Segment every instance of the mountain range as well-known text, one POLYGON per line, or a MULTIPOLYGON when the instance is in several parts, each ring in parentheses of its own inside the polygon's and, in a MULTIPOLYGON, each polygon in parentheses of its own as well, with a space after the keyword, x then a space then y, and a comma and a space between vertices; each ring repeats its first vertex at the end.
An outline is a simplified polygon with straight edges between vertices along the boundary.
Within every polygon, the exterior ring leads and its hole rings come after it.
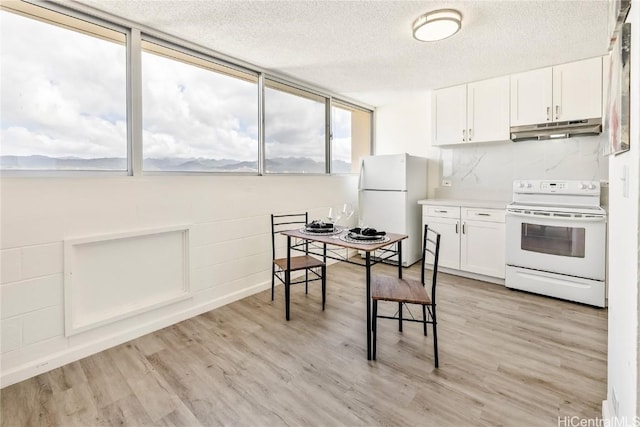
MULTIPOLYGON (((0 157, 0 170, 127 170, 127 159, 118 157, 85 159, 74 157, 51 157, 39 155, 24 156, 4 155, 0 157)), ((179 158, 145 158, 143 162, 143 171, 212 172, 258 172, 257 161, 244 161, 228 159, 179 158)), ((266 173, 324 173, 325 165, 310 158, 302 157, 280 157, 266 159, 266 173)), ((334 160, 333 165, 333 173, 351 173, 351 164, 340 160, 334 160)))

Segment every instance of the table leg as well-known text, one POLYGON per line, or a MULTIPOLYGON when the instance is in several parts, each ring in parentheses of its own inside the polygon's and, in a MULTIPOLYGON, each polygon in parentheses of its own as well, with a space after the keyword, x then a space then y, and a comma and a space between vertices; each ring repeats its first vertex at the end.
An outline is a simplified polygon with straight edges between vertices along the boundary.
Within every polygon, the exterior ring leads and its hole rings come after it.
POLYGON ((367 318, 367 323, 366 327, 367 335, 367 360, 372 360, 371 344, 372 342, 372 336, 371 307, 371 291, 370 287, 371 277, 371 264, 370 251, 366 251, 366 296, 367 318))
POLYGON ((327 260, 327 245, 325 242, 323 245, 323 259, 324 265, 322 268, 322 307, 323 311, 325 310, 326 300, 326 286, 327 276, 326 278, 327 272, 326 264, 327 260))
MULTIPOLYGON (((402 241, 398 241, 397 245, 398 261, 398 276, 401 280, 402 278, 402 241)), ((403 330, 403 324, 402 326, 403 319, 402 306, 403 302, 398 302, 398 307, 399 330, 401 333, 403 330)))
POLYGON ((402 276, 402 241, 398 241, 397 245, 398 245, 397 251, 398 253, 398 276, 401 280, 402 276))
POLYGON ((326 265, 327 259, 327 244, 325 243, 323 243, 323 261, 326 265))
POLYGON ((285 316, 287 321, 291 320, 290 319, 290 283, 291 253, 291 236, 287 236, 287 267, 285 273, 285 316))

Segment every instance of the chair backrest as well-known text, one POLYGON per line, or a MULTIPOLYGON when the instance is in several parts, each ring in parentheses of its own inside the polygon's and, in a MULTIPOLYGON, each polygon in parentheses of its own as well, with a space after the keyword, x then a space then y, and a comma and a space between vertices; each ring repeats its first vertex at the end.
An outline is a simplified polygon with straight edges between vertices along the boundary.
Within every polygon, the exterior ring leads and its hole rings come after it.
POLYGON ((436 289, 440 244, 441 234, 432 229, 425 223, 423 238, 423 253, 421 265, 421 282, 424 287, 425 285, 425 268, 426 260, 429 254, 433 257, 433 267, 431 297, 433 305, 435 304, 436 294, 436 289))
POLYGON ((276 215, 271 214, 272 248, 272 259, 276 260, 276 236, 282 231, 303 228, 308 222, 308 212, 303 212, 305 213, 276 215))

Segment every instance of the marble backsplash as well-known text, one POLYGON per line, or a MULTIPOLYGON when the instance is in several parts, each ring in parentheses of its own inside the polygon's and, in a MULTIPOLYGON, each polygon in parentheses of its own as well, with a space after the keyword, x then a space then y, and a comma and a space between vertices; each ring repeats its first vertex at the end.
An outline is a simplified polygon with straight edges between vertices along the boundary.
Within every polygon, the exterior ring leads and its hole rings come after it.
POLYGON ((608 181, 608 159, 602 155, 603 147, 607 140, 606 133, 602 135, 553 140, 510 142, 444 147, 440 148, 440 184, 443 179, 451 181, 451 187, 435 187, 435 197, 511 200, 512 182, 518 179, 555 179, 608 181))

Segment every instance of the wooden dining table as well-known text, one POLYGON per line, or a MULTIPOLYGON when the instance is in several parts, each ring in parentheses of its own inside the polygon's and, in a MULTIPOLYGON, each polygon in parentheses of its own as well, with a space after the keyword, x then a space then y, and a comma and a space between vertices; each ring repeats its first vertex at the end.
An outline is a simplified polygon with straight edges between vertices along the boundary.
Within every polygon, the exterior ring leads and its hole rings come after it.
POLYGON ((301 228, 279 232, 287 238, 287 270, 285 274, 285 309, 286 319, 290 320, 290 285, 291 281, 290 272, 291 250, 304 252, 321 257, 325 263, 328 258, 365 267, 366 301, 366 325, 367 347, 367 359, 372 360, 371 299, 371 269, 373 265, 380 263, 397 263, 398 269, 398 277, 402 278, 402 240, 409 237, 403 234, 387 233, 384 240, 373 242, 348 240, 343 237, 350 231, 346 228, 339 233, 329 234, 307 232, 301 228), (364 263, 356 257, 349 257, 349 250, 356 250, 364 253, 364 263), (309 241, 320 245, 307 245, 309 241), (344 250, 344 254, 341 253, 340 249, 344 250))

